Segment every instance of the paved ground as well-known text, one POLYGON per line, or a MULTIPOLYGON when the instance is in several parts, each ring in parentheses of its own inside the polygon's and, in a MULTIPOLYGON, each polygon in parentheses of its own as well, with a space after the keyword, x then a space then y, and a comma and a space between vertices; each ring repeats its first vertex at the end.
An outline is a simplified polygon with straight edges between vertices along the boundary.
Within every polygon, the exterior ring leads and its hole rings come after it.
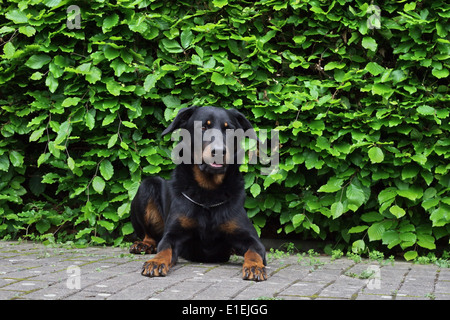
POLYGON ((311 257, 307 255, 301 259, 297 256, 269 257, 267 270, 270 277, 267 281, 258 283, 241 280, 242 257, 232 257, 230 262, 223 264, 205 264, 188 262, 182 259, 170 272, 169 276, 161 278, 148 278, 140 275, 142 264, 150 256, 129 255, 127 249, 104 247, 92 247, 81 249, 62 247, 51 247, 29 242, 8 242, 0 241, 0 299, 62 299, 66 300, 81 299, 128 299, 132 300, 151 299, 173 299, 177 300, 202 299, 240 300, 245 299, 281 299, 285 300, 300 299, 379 299, 383 300, 424 299, 450 299, 450 268, 438 268, 434 265, 419 265, 405 262, 381 263, 368 260, 357 263, 347 258, 341 258, 333 261, 330 257, 311 257))

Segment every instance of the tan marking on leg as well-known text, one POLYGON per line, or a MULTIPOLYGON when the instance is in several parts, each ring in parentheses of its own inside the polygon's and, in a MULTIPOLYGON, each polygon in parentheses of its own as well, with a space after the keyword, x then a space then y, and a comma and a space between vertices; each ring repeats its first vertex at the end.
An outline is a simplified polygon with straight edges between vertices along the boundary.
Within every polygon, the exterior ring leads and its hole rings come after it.
POLYGON ((149 200, 145 211, 145 215, 144 218, 146 225, 151 225, 155 231, 159 234, 162 234, 164 229, 164 222, 157 207, 153 201, 154 200, 149 200))

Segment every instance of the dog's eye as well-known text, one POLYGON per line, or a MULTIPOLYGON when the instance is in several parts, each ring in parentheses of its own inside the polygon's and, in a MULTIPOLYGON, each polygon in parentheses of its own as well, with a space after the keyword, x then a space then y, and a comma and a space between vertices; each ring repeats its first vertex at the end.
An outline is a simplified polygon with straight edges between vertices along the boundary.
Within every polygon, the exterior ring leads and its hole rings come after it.
POLYGON ((211 121, 209 120, 207 120, 202 127, 202 131, 204 131, 209 128, 211 127, 211 121))

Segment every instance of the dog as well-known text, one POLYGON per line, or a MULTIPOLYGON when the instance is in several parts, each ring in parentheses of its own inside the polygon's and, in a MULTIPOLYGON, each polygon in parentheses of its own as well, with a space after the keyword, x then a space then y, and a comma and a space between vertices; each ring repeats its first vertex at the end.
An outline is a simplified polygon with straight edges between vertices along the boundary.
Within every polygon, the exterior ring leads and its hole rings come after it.
POLYGON ((262 281, 267 279, 265 249, 244 208, 245 194, 243 177, 239 170, 239 160, 240 152, 239 142, 231 146, 230 139, 226 139, 227 132, 240 129, 250 132, 250 138, 257 139, 251 124, 242 113, 234 109, 225 109, 211 106, 203 107, 192 106, 180 109, 172 123, 162 132, 162 136, 182 128, 192 136, 200 134, 201 147, 191 146, 183 152, 192 152, 189 163, 179 163, 173 171, 169 181, 159 177, 151 177, 143 180, 131 204, 131 221, 137 236, 143 240, 134 242, 130 249, 131 253, 157 254, 143 264, 142 275, 150 277, 166 276, 171 268, 176 262, 179 256, 191 261, 216 263, 227 262, 231 254, 245 256, 241 274, 244 280, 262 281), (208 132, 215 132, 214 139, 204 139, 208 132))

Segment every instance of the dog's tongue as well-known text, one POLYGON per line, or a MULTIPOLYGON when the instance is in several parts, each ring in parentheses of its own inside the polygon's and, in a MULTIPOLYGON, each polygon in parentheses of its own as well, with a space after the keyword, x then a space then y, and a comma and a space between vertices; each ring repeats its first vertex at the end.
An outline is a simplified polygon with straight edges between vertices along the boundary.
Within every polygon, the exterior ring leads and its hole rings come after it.
POLYGON ((219 168, 223 167, 223 164, 219 164, 211 163, 210 166, 215 168, 219 168))

